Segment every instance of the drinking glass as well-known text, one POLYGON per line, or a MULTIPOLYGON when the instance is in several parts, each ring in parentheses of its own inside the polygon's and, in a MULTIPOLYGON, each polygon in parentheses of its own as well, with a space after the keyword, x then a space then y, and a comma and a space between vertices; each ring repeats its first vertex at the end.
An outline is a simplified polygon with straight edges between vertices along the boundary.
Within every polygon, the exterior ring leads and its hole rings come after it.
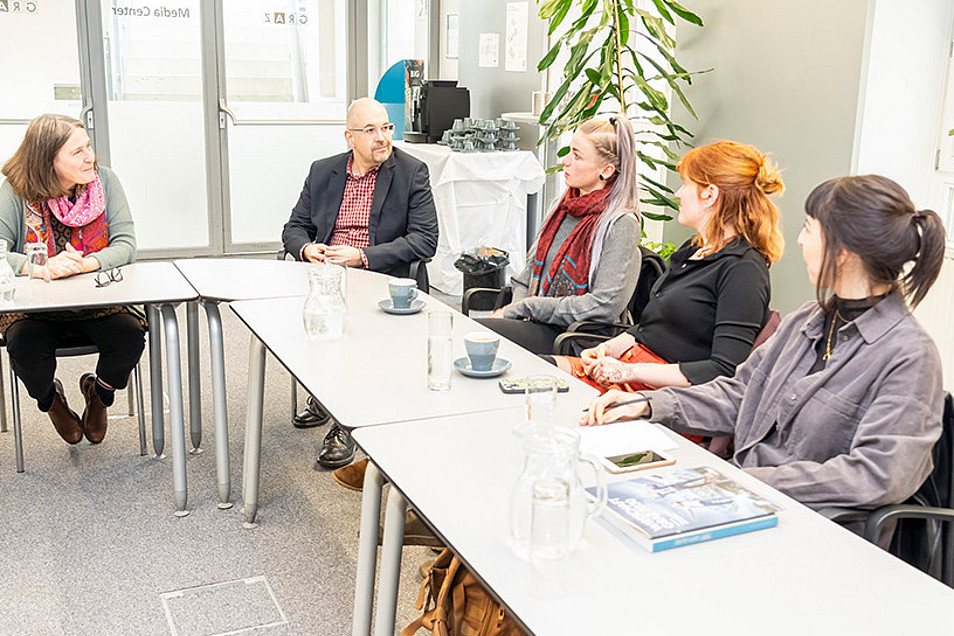
POLYGON ((42 243, 29 243, 25 245, 25 254, 27 257, 28 270, 27 274, 30 279, 39 279, 49 283, 51 279, 48 267, 48 250, 46 244, 42 243))
POLYGON ((531 566, 530 594, 536 598, 552 600, 563 597, 566 593, 566 581, 565 562, 569 549, 569 529, 570 507, 569 485, 566 481, 556 478, 542 478, 534 482, 532 489, 532 504, 529 554, 531 566))
POLYGON ((345 299, 347 298, 347 272, 348 268, 347 263, 348 263, 347 258, 339 256, 327 256, 324 262, 328 265, 341 267, 344 271, 342 275, 341 284, 341 292, 345 299))
POLYGON ((525 393, 527 412, 527 424, 531 431, 537 432, 542 431, 552 431, 556 426, 557 379, 553 376, 545 374, 528 376, 526 384, 525 393))
POLYGON ((447 311, 433 311, 428 313, 427 385, 430 390, 439 391, 448 391, 451 386, 452 362, 452 314, 447 311))

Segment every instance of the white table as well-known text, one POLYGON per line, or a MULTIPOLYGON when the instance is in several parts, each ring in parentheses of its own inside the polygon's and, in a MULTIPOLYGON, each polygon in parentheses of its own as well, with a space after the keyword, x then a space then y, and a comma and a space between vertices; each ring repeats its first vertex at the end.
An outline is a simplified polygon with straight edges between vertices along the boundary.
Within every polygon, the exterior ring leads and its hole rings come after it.
POLYGON ((193 300, 197 297, 195 291, 169 262, 144 262, 122 266, 123 280, 104 287, 95 287, 95 273, 79 275, 53 281, 49 283, 17 276, 14 303, 2 311, 30 311, 76 309, 118 305, 145 304, 149 320, 150 376, 151 381, 153 442, 156 455, 161 456, 164 448, 160 324, 161 314, 167 352, 166 363, 169 377, 170 425, 173 465, 174 497, 177 517, 187 515, 187 487, 185 461, 185 450, 178 327, 175 311, 175 304, 193 300))
MULTIPOLYGON (((199 301, 206 312, 210 344, 213 405, 215 421, 217 486, 220 510, 230 508, 231 485, 229 456, 223 333, 218 304, 235 300, 261 299, 285 296, 303 296, 308 294, 308 271, 310 263, 280 260, 220 258, 193 258, 173 261, 175 266, 197 292, 199 301)), ((196 302, 187 305, 187 326, 189 369, 190 417, 190 435, 193 446, 192 452, 198 452, 201 441, 201 411, 198 332, 198 314, 196 302)))
MULTIPOLYGON (((266 347, 311 394, 315 395, 342 426, 348 429, 432 417, 507 408, 520 403, 523 396, 502 394, 495 379, 470 379, 455 373, 450 392, 433 392, 426 388, 426 363, 427 311, 432 309, 453 310, 425 294, 418 296, 428 304, 424 311, 411 315, 390 315, 377 308, 377 302, 387 297, 387 276, 363 270, 348 269, 347 276, 348 320, 344 337, 336 340, 313 342, 306 338, 301 316, 303 297, 233 302, 230 307, 255 335, 250 346, 248 404, 243 475, 243 507, 247 524, 253 524, 257 511, 264 377, 264 359, 266 347)), ((514 378, 541 372, 571 377, 518 346, 502 340, 499 355, 514 364, 508 374, 514 378)), ((455 311, 454 322, 454 357, 464 357, 463 334, 484 328, 455 311)), ((574 381, 570 393, 587 402, 596 394, 594 389, 574 381)))
POLYGON ((954 634, 954 591, 683 439, 672 454, 680 467, 711 465, 781 506, 778 527, 652 554, 599 523, 588 523, 581 545, 567 558, 565 576, 569 590, 564 600, 542 601, 529 596, 530 567, 508 546, 508 522, 510 489, 521 471, 523 457, 519 443, 501 444, 520 415, 518 410, 489 416, 474 414, 356 430, 355 440, 393 484, 387 507, 375 634, 393 634, 396 581, 385 580, 399 568, 405 498, 532 634, 664 634, 672 636, 718 633, 747 634, 954 634))
POLYGON ((437 253, 428 266, 430 284, 448 294, 460 295, 463 289, 462 274, 452 265, 461 253, 485 245, 506 250, 509 254, 512 273, 521 271, 525 265, 527 243, 527 196, 539 191, 545 181, 545 172, 535 154, 528 151, 477 153, 452 152, 448 147, 432 144, 409 144, 405 142, 394 142, 397 147, 427 164, 439 222, 440 232, 437 253))

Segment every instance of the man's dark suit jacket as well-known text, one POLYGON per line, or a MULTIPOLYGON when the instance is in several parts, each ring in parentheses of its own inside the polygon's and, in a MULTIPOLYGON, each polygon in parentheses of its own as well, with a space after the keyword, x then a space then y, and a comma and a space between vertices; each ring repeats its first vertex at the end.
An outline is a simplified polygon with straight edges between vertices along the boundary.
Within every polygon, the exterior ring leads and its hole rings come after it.
MULTIPOLYGON (((392 154, 380 167, 375 186, 369 225, 370 245, 364 249, 369 269, 397 276, 408 276, 410 262, 434 256, 438 240, 438 223, 426 164, 397 149, 392 149, 392 154)), ((314 242, 326 243, 332 235, 345 189, 348 161, 351 156, 350 152, 315 161, 312 165, 299 199, 283 232, 282 238, 285 250, 298 259, 303 245, 314 242)))

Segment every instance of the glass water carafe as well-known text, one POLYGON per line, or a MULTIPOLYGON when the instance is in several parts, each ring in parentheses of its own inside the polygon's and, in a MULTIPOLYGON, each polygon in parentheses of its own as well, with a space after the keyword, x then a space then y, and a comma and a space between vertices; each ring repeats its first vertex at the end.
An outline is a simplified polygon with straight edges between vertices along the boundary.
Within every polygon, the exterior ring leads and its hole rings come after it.
POLYGON ((531 526, 532 496, 534 485, 539 480, 559 480, 567 484, 569 495, 569 522, 567 551, 572 551, 581 540, 586 519, 598 514, 606 504, 607 493, 600 462, 595 456, 580 453, 580 438, 578 432, 568 429, 549 429, 520 435, 525 454, 524 468, 512 490, 510 518, 511 536, 518 551, 525 551, 529 545, 531 526), (591 464, 596 477, 597 496, 594 501, 588 501, 578 471, 579 461, 591 464))
POLYGON ((309 269, 309 294, 303 306, 303 318, 305 333, 310 340, 329 340, 338 338, 344 333, 347 311, 344 295, 344 268, 322 264, 318 264, 309 269))

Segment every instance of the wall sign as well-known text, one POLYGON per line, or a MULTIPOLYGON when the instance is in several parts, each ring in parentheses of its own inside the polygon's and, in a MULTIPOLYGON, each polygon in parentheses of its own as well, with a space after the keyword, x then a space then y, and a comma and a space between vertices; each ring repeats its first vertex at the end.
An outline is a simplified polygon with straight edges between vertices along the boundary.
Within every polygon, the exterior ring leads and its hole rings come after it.
POLYGON ((27 1, 23 0, 0 0, 0 14, 7 13, 16 13, 35 14, 38 10, 38 0, 32 0, 27 1))

